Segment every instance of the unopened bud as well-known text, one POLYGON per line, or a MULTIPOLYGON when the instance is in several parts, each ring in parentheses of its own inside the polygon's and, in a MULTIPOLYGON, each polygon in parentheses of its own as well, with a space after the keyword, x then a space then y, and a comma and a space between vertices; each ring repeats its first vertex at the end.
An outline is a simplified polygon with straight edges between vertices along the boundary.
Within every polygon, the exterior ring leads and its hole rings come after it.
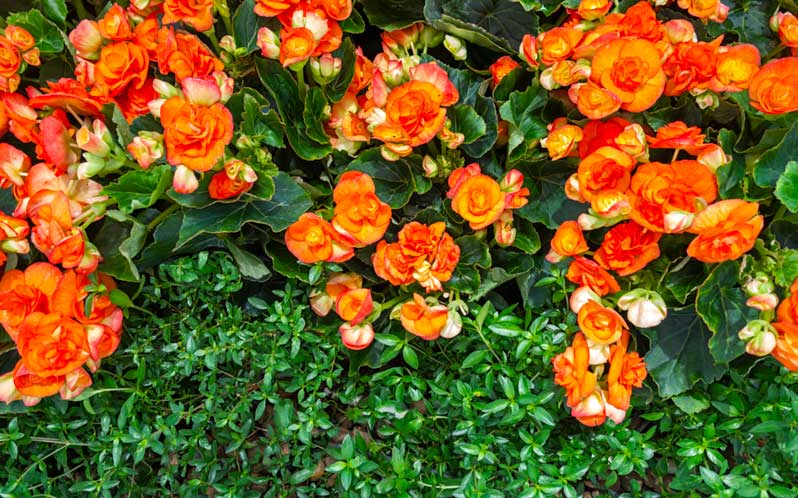
POLYGON ((462 327, 462 319, 459 313, 455 310, 450 309, 448 313, 447 321, 445 325, 441 331, 440 336, 446 339, 450 339, 455 337, 460 334, 462 327))
POLYGON ((329 53, 325 53, 320 57, 311 58, 310 63, 311 73, 314 80, 317 83, 324 86, 334 80, 341 70, 342 62, 340 58, 334 57, 329 53))
POLYGON ((741 340, 748 341, 746 347, 746 352, 756 356, 764 356, 771 353, 776 345, 778 334, 775 328, 769 322, 762 320, 754 320, 747 323, 745 327, 739 331, 738 336, 741 340))
POLYGON ((569 305, 574 314, 578 314, 579 310, 589 301, 594 301, 601 304, 601 297, 588 286, 581 286, 572 293, 569 299, 569 305))
POLYGON ((424 175, 428 178, 432 178, 436 177, 439 171, 439 167, 438 162, 429 155, 425 155, 422 162, 422 166, 424 171, 424 175))
POLYGON ((173 178, 173 187, 176 192, 182 194, 189 194, 194 192, 198 188, 199 184, 198 180, 194 172, 190 169, 183 165, 179 165, 176 169, 173 178))
POLYGON ((273 31, 265 27, 263 27, 258 30, 256 44, 261 50, 261 54, 265 57, 271 59, 279 59, 280 51, 280 39, 273 31))
POLYGON ((779 303, 779 299, 777 295, 772 293, 768 293, 764 294, 759 294, 751 297, 745 302, 748 307, 754 308, 760 311, 770 311, 775 310, 779 303))
POLYGON ((692 224, 696 214, 684 211, 677 210, 669 212, 664 215, 664 228, 667 233, 681 233, 688 229, 692 224))
POLYGON ((775 286, 767 275, 761 273, 756 275, 756 277, 750 280, 745 284, 744 289, 749 296, 753 296, 761 294, 773 293, 775 290, 775 286))
POLYGON ((219 41, 219 47, 223 50, 231 54, 235 53, 237 47, 236 46, 235 39, 230 35, 224 35, 219 41))
POLYGON ((455 60, 465 60, 467 57, 467 49, 465 43, 459 38, 455 37, 451 35, 445 35, 444 40, 444 46, 452 55, 455 60))
POLYGON ((627 317, 631 323, 640 328, 650 328, 658 325, 667 317, 667 306, 663 299, 658 293, 644 289, 635 289, 625 294, 618 300, 617 304, 620 309, 627 311, 627 317))

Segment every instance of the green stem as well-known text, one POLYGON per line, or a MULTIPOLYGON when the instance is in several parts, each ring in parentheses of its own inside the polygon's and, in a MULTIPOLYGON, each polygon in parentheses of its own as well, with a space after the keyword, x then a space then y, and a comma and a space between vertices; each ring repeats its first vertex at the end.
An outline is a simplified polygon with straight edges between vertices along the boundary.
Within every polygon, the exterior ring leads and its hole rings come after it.
POLYGON ((304 102, 306 96, 307 90, 305 84, 304 74, 304 70, 305 64, 303 64, 302 67, 296 70, 298 85, 300 99, 304 102))
POLYGON ((165 219, 181 207, 177 204, 172 204, 166 209, 162 212, 146 226, 147 232, 150 232, 156 227, 165 219))
POLYGON ((227 32, 230 36, 234 36, 234 29, 231 18, 230 14, 230 10, 227 3, 227 0, 218 0, 215 3, 215 7, 217 11, 222 18, 227 32))
POLYGON ((221 53, 221 51, 218 40, 216 35, 214 26, 210 26, 212 27, 208 30, 203 33, 210 39, 212 43, 216 53, 221 53))
POLYGON ((97 16, 90 15, 84 4, 82 0, 71 0, 71 3, 74 7, 77 15, 79 19, 93 19, 97 16))

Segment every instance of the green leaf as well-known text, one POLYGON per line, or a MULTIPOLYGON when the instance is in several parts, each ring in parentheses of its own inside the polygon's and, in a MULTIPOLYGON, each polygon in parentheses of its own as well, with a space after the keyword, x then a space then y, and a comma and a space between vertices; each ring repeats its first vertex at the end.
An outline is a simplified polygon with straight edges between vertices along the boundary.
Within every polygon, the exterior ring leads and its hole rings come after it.
POLYGON ((489 356, 489 351, 486 349, 481 349, 472 352, 464 359, 461 365, 463 369, 471 368, 484 362, 489 356))
POLYGON ((760 156, 754 164, 753 171, 754 182, 758 185, 764 187, 776 187, 780 177, 784 172, 787 164, 795 158, 795 151, 798 150, 798 122, 795 122, 786 132, 781 141, 775 146, 760 156))
POLYGON ((798 212, 798 162, 792 160, 787 163, 784 173, 779 178, 776 184, 775 195, 790 211, 794 213, 798 212))
POLYGON ((46 17, 64 27, 67 14, 67 8, 65 0, 41 0, 42 11, 46 17))
POLYGON ((486 130, 486 126, 485 122, 474 109, 473 107, 466 105, 458 105, 453 107, 447 112, 447 117, 452 121, 451 130, 456 133, 462 133, 465 138, 463 144, 470 144, 485 134, 486 130))
POLYGON ((734 145, 737 139, 736 135, 731 131, 722 128, 718 135, 718 143, 723 149, 726 154, 732 157, 732 161, 725 165, 720 166, 716 171, 719 195, 721 199, 743 198, 744 194, 742 183, 746 173, 746 169, 744 157, 734 152, 734 145))
POLYGON ((133 223, 122 223, 113 220, 111 216, 107 216, 93 241, 103 257, 103 261, 99 264, 99 269, 119 280, 135 282, 141 280, 137 265, 133 262, 133 258, 137 256, 143 247, 148 233, 145 226, 132 218, 127 218, 133 223))
POLYGON ((250 280, 261 281, 267 280, 271 273, 267 266, 256 256, 250 252, 239 247, 230 240, 225 239, 225 244, 236 262, 243 276, 250 280))
POLYGON ((421 158, 416 155, 411 155, 392 162, 385 160, 382 156, 378 147, 363 152, 353 161, 349 165, 347 169, 359 171, 370 175, 374 181, 377 195, 382 201, 388 203, 394 210, 403 207, 410 199, 413 193, 424 193, 430 190, 432 182, 421 174, 421 158))
POLYGON ((769 26, 769 18, 779 8, 779 2, 772 0, 759 0, 755 2, 748 0, 724 0, 723 4, 729 7, 729 12, 725 22, 721 23, 710 22, 707 26, 707 34, 713 38, 722 35, 728 36, 732 33, 736 34, 740 43, 750 43, 756 46, 762 54, 767 54, 775 48, 778 40, 773 34, 769 26))
POLYGON ((414 369, 418 369, 419 363, 418 357, 416 353, 412 347, 408 344, 403 347, 402 352, 403 358, 408 365, 414 369))
POLYGON ((519 217, 513 221, 516 228, 516 238, 512 245, 512 246, 521 250, 530 255, 538 252, 541 247, 540 237, 533 224, 527 220, 519 217))
POLYGON ((456 239, 455 242, 460 248, 460 258, 457 265, 468 266, 474 266, 484 268, 489 268, 491 264, 491 259, 489 249, 485 240, 472 235, 468 235, 456 239))
POLYGON ((143 249, 138 261, 138 267, 142 270, 159 264, 174 254, 195 254, 204 249, 211 247, 220 247, 224 244, 217 237, 208 234, 199 236, 175 250, 178 240, 179 230, 183 221, 183 213, 178 211, 168 217, 158 225, 153 233, 153 242, 143 249))
POLYGON ((309 137, 309 131, 304 120, 305 104, 301 101, 297 83, 291 75, 279 62, 259 57, 255 61, 256 66, 259 77, 271 96, 278 109, 282 122, 286 124, 285 131, 289 142, 294 150, 302 159, 310 161, 321 159, 333 151, 329 144, 323 145, 309 137))
POLYGON ((297 260, 295 256, 290 253, 285 246, 273 243, 264 243, 264 250, 271 259, 272 263, 272 269, 278 273, 286 277, 298 279, 308 284, 308 270, 307 265, 300 264, 297 260))
MULTIPOLYGON (((346 37, 340 47, 332 54, 342 60, 341 70, 334 81, 324 87, 324 91, 331 104, 340 101, 344 96, 354 76, 356 60, 355 48, 350 38, 346 37)), ((353 15, 356 13, 353 9, 353 15)))
MULTIPOLYGON (((514 0, 523 6, 525 10, 530 10, 542 12, 546 16, 550 15, 563 5, 572 8, 576 7, 572 5, 567 5, 571 2, 560 0, 514 0)), ((576 5, 578 5, 577 1, 576 5)))
POLYGON ((217 202, 200 209, 191 209, 186 212, 180 229, 177 244, 178 248, 199 235, 205 233, 219 234, 239 232, 245 223, 266 224, 275 232, 283 231, 311 207, 312 203, 306 192, 287 174, 280 172, 275 178, 275 195, 269 200, 251 200, 228 203, 217 202))
POLYGON ((428 23, 440 30, 459 37, 478 45, 500 52, 515 53, 520 45, 524 34, 538 32, 538 19, 535 14, 525 11, 519 4, 505 0, 426 0, 424 8, 424 14, 428 23))
POLYGON ((259 16, 254 13, 255 0, 244 0, 235 13, 233 17, 233 22, 234 36, 237 47, 246 49, 246 55, 258 49, 257 42, 257 34, 260 28, 265 25, 265 18, 259 16))
POLYGON ((693 414, 698 413, 710 407, 709 401, 703 397, 697 397, 685 394, 673 398, 673 401, 679 409, 688 414, 693 414))
POLYGON ((534 223, 544 223, 548 228, 555 229, 563 222, 570 219, 576 219, 585 209, 582 205, 568 199, 564 191, 564 186, 569 176, 575 171, 572 165, 565 161, 547 161, 539 163, 519 165, 519 169, 524 175, 524 186, 530 190, 529 203, 515 211, 519 216, 534 223))
POLYGON ((274 109, 270 109, 265 99, 250 88, 243 89, 243 112, 240 114, 243 119, 241 126, 241 133, 268 145, 277 148, 284 147, 283 133, 284 127, 274 109))
POLYGON ((745 343, 739 339, 737 334, 749 321, 757 318, 759 312, 745 305, 747 299, 745 293, 738 287, 737 276, 739 272, 739 262, 728 261, 717 266, 698 290, 695 309, 714 334, 709 343, 709 348, 712 355, 718 363, 726 363, 742 355, 745 349, 745 343))
POLYGON ((170 166, 162 165, 145 170, 136 170, 130 171, 121 176, 113 183, 108 184, 103 190, 103 194, 107 195, 117 201, 118 208, 125 214, 129 214, 135 210, 150 207, 158 201, 171 184, 172 170, 170 166))
POLYGON ((692 307, 669 310, 668 316, 658 327, 649 329, 640 329, 650 340, 650 349, 645 358, 647 368, 658 388, 659 394, 664 397, 671 397, 685 392, 700 380, 709 384, 720 378, 728 368, 724 365, 716 364, 708 346, 711 336, 711 332, 692 307))
POLYGON ((779 255, 779 262, 774 271, 774 277, 777 284, 783 287, 789 287, 798 277, 798 250, 783 250, 779 255))
MULTIPOLYGON (((350 15, 347 19, 340 21, 339 24, 342 30, 347 33, 358 34, 365 32, 365 21, 357 10, 358 9, 353 8, 350 15)), ((349 40, 348 36, 345 40, 349 40)))
POLYGON ((129 296, 123 291, 119 289, 114 289, 109 292, 109 298, 112 303, 117 306, 121 308, 128 308, 134 305, 133 304, 129 296))
POLYGON ((59 53, 64 50, 64 42, 65 36, 61 31, 56 24, 46 18, 36 9, 12 14, 7 19, 7 23, 25 28, 36 39, 36 45, 42 54, 59 53))
POLYGON ((665 278, 661 283, 681 304, 685 304, 687 299, 701 284, 705 280, 706 276, 705 268, 704 264, 691 258, 687 263, 681 264, 683 260, 675 260, 668 268, 665 278))
POLYGON ((519 133, 514 133, 511 128, 511 138, 508 148, 508 155, 511 162, 515 162, 523 156, 529 147, 535 147, 538 139, 548 135, 547 125, 541 117, 541 111, 548 99, 548 92, 537 83, 535 83, 522 92, 517 91, 510 94, 509 100, 502 105, 499 110, 501 117, 509 122, 519 133))
POLYGON ((371 24, 387 31, 400 29, 408 26, 416 22, 424 20, 424 0, 360 0, 358 3, 362 6, 365 14, 371 24))
POLYGON ((481 283, 481 279, 479 271, 475 268, 457 264, 458 265, 453 272, 452 278, 445 284, 447 288, 459 291, 466 294, 473 294, 477 291, 481 283))
POLYGON ((329 145, 330 141, 324 129, 324 125, 320 119, 324 114, 324 109, 327 105, 327 101, 321 88, 317 87, 311 87, 308 92, 305 99, 305 107, 303 113, 303 120, 306 127, 307 135, 312 139, 322 145, 329 145))

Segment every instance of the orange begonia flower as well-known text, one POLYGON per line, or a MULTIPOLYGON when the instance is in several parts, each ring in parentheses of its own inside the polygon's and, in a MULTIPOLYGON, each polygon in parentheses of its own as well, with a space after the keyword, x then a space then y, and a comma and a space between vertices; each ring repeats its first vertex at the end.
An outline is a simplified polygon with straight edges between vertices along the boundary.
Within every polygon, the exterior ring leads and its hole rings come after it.
MULTIPOLYGON (((20 54, 18 50, 11 41, 0 35, 0 76, 10 79, 16 76, 22 61, 20 54)), ((16 87, 12 89, 11 88, 4 90, 7 91, 14 92, 16 87)))
POLYGON ((256 14, 265 17, 274 17, 292 8, 299 3, 299 0, 256 0, 254 11, 256 14))
POLYGON ((673 52, 666 60, 662 66, 668 78, 664 92, 668 96, 677 96, 688 91, 708 88, 710 80, 715 76, 718 50, 723 39, 722 35, 711 42, 696 42, 690 41, 677 44, 673 52))
POLYGON ((190 25, 195 29, 200 32, 209 30, 213 25, 213 17, 212 12, 214 3, 213 0, 165 0, 163 4, 164 15, 162 21, 165 25, 180 22, 190 25))
POLYGON ((452 201, 452 209, 467 221, 472 229, 479 230, 487 227, 496 221, 504 210, 505 206, 505 195, 497 181, 488 176, 480 174, 467 179, 459 188, 452 201))
POLYGON ((738 199, 731 199, 718 202, 709 206, 698 214, 690 228, 690 232, 699 234, 689 245, 687 251, 688 255, 701 261, 709 263, 720 262, 737 259, 752 248, 764 224, 764 217, 758 214, 758 203, 748 202, 738 199))
POLYGON ((103 38, 114 41, 130 40, 133 36, 132 28, 124 8, 115 3, 97 23, 99 31, 103 38))
POLYGON ((632 123, 620 117, 613 117, 605 121, 591 120, 583 127, 583 137, 579 144, 579 157, 583 159, 598 149, 605 146, 616 146, 616 138, 632 123))
POLYGON ((68 37, 75 49, 77 56, 89 60, 96 60, 99 56, 100 50, 103 44, 103 37, 100 32, 98 23, 94 20, 84 19, 70 32, 68 37))
POLYGON ((23 396, 37 398, 42 398, 56 394, 64 383, 65 375, 53 375, 41 376, 35 373, 25 366, 24 362, 21 359, 16 365, 13 371, 13 384, 17 391, 23 396))
POLYGON ((139 89, 143 87, 147 80, 149 67, 149 57, 146 50, 139 44, 129 41, 120 41, 104 46, 101 51, 99 59, 94 67, 95 82, 92 94, 108 97, 115 97, 132 88, 139 89))
POLYGON ((337 297, 335 311, 342 319, 351 323, 351 325, 357 325, 366 318, 373 309, 373 303, 370 289, 358 288, 359 289, 348 290, 342 293, 337 297))
POLYGON ((705 136, 699 127, 693 126, 688 127, 683 121, 674 121, 658 129, 655 137, 647 137, 650 148, 684 149, 689 150, 701 147, 704 143, 705 136))
POLYGON ((607 401, 616 408, 623 410, 628 410, 633 387, 640 387, 647 376, 646 364, 636 352, 627 353, 627 349, 629 337, 626 331, 619 343, 611 348, 610 359, 610 366, 607 376, 607 401))
POLYGON ((280 63, 286 67, 306 60, 310 57, 316 48, 317 42, 310 30, 302 27, 290 28, 284 29, 281 33, 280 58, 280 63))
POLYGON ((660 250, 658 244, 661 234, 647 229, 633 221, 629 221, 615 226, 606 233, 602 244, 594 255, 594 259, 605 269, 614 271, 621 276, 631 275, 644 267, 660 255, 660 250))
POLYGON ((558 27, 544 32, 539 35, 538 40, 541 53, 540 61, 548 67, 558 61, 567 59, 572 53, 574 49, 579 43, 583 36, 583 32, 574 28, 562 27, 558 27))
POLYGON ((570 281, 581 286, 587 286, 601 296, 621 291, 620 287, 615 279, 597 263, 582 256, 577 256, 571 263, 566 274, 566 278, 570 281))
POLYGON ((549 132, 547 137, 541 140, 541 145, 547 149, 550 157, 554 160, 562 159, 568 156, 573 152, 577 145, 583 138, 583 130, 575 125, 568 124, 566 118, 557 118, 549 127, 549 132))
POLYGON ((588 201, 592 200, 595 195, 602 191, 613 191, 624 192, 630 185, 631 171, 634 167, 636 162, 631 156, 614 147, 605 146, 595 151, 581 161, 578 168, 579 192, 588 201))
POLYGON ((798 57, 787 57, 773 60, 762 66, 750 81, 748 91, 752 107, 766 114, 782 114, 798 110, 798 82, 794 75, 798 73, 798 57))
POLYGON ((680 232, 687 228, 683 225, 673 226, 666 225, 666 215, 673 212, 679 212, 689 214, 696 213, 717 198, 717 180, 712 171, 704 165, 693 160, 680 160, 670 164, 655 162, 640 165, 632 178, 629 190, 627 194, 631 206, 630 217, 639 224, 651 230, 659 232, 680 232))
POLYGON ((333 273, 325 285, 325 293, 334 299, 336 299, 342 294, 348 291, 358 289, 362 287, 362 278, 360 275, 353 273, 333 273))
POLYGON ((578 313, 578 322, 580 329, 588 339, 597 344, 610 344, 619 340, 624 330, 626 330, 627 326, 621 315, 614 310, 606 307, 596 301, 588 300, 580 309, 578 313))
POLYGON ((249 190, 254 184, 254 182, 248 182, 240 178, 231 179, 228 175, 226 171, 220 171, 213 176, 208 186, 208 193, 211 198, 221 200, 236 197, 249 190))
POLYGON ((518 63, 509 56, 502 56, 488 68, 492 76, 491 83, 493 87, 497 86, 505 76, 506 76, 516 68, 520 67, 518 63))
POLYGON ((46 262, 38 262, 30 265, 24 271, 16 270, 7 270, 0 281, 0 322, 12 339, 16 340, 19 329, 26 316, 34 312, 50 313, 50 303, 63 273, 58 268, 46 262))
POLYGON ((729 8, 721 3, 720 0, 678 0, 677 4, 680 8, 688 10, 688 13, 701 19, 707 19, 719 22, 724 22, 728 14, 729 8))
POLYGON ((336 203, 332 223, 337 231, 353 239, 355 247, 364 247, 380 240, 389 226, 392 212, 391 207, 376 196, 374 183, 370 176, 356 171, 345 172, 342 176, 334 190, 333 196, 336 203))
MULTIPOLYGON (((383 142, 390 143, 404 144, 412 148, 429 142, 443 127, 446 116, 446 110, 442 106, 443 94, 436 86, 429 82, 413 80, 403 84, 393 89, 388 96, 385 106, 386 120, 374 129, 373 136, 383 142)), ((408 155, 413 150, 406 150, 407 154, 402 153, 398 155, 408 155)))
POLYGON ((372 343, 375 335, 372 325, 370 323, 354 326, 349 323, 343 323, 339 328, 339 332, 341 336, 342 343, 349 349, 355 351, 364 349, 372 343))
POLYGON ((304 213, 299 219, 288 228, 285 234, 285 241, 288 249, 296 258, 305 263, 314 263, 322 261, 341 262, 350 259, 355 253, 350 243, 334 230, 331 224, 314 213, 304 213))
POLYGON ((19 353, 26 368, 38 376, 53 376, 64 375, 83 365, 89 357, 89 347, 85 327, 72 319, 62 317, 59 313, 46 314, 38 312, 33 312, 26 317, 21 326, 16 341, 19 353))
POLYGON ((798 278, 790 287, 790 295, 779 304, 777 311, 778 320, 798 324, 798 278))
POLYGON ((793 14, 789 12, 778 12, 770 19, 771 27, 777 27, 778 36, 780 41, 783 46, 793 48, 798 48, 798 18, 793 14))
POLYGON ((644 39, 624 39, 613 41, 597 50, 592 62, 590 78, 594 83, 599 84, 618 98, 621 103, 620 107, 631 112, 641 112, 651 107, 662 94, 665 85, 666 77, 660 62, 660 54, 655 45, 644 39))
POLYGON ((224 69, 224 65, 222 61, 215 57, 196 35, 180 31, 176 32, 173 26, 163 26, 158 33, 158 41, 156 49, 158 56, 158 67, 161 74, 174 74, 177 83, 188 77, 203 77, 211 75, 214 71, 220 71, 224 69))
POLYGON ((596 374, 589 371, 589 349, 585 336, 579 331, 574 337, 572 344, 562 353, 553 358, 552 363, 555 375, 554 382, 566 389, 567 405, 572 408, 578 405, 583 399, 591 394, 596 388, 596 374))
POLYGON ((641 1, 627 9, 623 16, 618 22, 620 31, 623 35, 647 40, 653 43, 657 42, 662 38, 664 30, 662 25, 656 17, 656 14, 650 2, 646 1, 641 1))
POLYGON ((759 50, 752 44, 741 44, 740 45, 720 47, 719 51, 715 77, 710 81, 709 88, 715 92, 737 92, 748 88, 750 81, 759 69, 761 60, 759 50))
POLYGON ((448 319, 448 309, 442 305, 437 305, 430 307, 425 301, 423 297, 418 294, 414 294, 412 301, 405 302, 401 307, 400 314, 400 319, 403 326, 407 331, 426 340, 433 340, 438 338, 448 319))
POLYGON ((772 323, 779 335, 776 342, 776 346, 771 353, 782 365, 792 372, 798 371, 798 324, 791 322, 785 322, 781 321, 772 323))
POLYGON ((612 7, 612 0, 581 0, 578 6, 577 12, 582 19, 591 20, 596 20, 606 15, 612 7))
POLYGON ((546 259, 555 263, 564 257, 573 256, 586 252, 589 248, 583 234, 576 221, 569 220, 561 224, 558 228, 551 242, 551 252, 546 257, 546 259))
POLYGON ((578 83, 571 86, 568 93, 571 101, 575 103, 582 114, 588 118, 594 120, 601 119, 610 115, 619 109, 622 103, 618 96, 592 81, 585 83, 578 83))

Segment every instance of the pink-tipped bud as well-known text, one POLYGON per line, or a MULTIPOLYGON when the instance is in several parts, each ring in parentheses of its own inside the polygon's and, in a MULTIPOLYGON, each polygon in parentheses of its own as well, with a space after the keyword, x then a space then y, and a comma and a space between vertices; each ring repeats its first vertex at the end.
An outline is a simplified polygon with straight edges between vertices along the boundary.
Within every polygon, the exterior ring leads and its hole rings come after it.
POLYGON ((437 176, 440 170, 438 162, 429 155, 425 155, 422 162, 422 166, 424 171, 424 175, 428 178, 433 178, 437 176))
POLYGON ((500 183, 501 190, 508 193, 512 193, 520 191, 523 187, 524 180, 524 176, 519 170, 515 169, 511 169, 505 174, 500 183))
POLYGON ((591 365, 603 365, 608 361, 611 353, 611 344, 598 344, 586 337, 587 346, 588 344, 589 356, 588 363, 591 365))
POLYGON ((697 37, 693 25, 688 21, 684 19, 674 19, 665 23, 665 31, 669 41, 673 44, 688 42, 693 42, 697 40, 697 37))
POLYGON ((698 155, 697 161, 711 169, 712 171, 716 171, 718 168, 731 162, 732 158, 724 152, 720 146, 716 144, 706 144, 698 155))
POLYGON ((335 301, 328 293, 315 290, 310 295, 310 305, 315 314, 322 317, 326 316, 331 310, 335 303, 335 301))
POLYGON ((262 56, 271 59, 279 59, 280 51, 280 40, 277 34, 268 28, 263 27, 258 30, 256 44, 261 50, 262 56))
POLYGON ((517 234, 517 232, 512 223, 512 215, 510 211, 505 211, 500 217, 500 219, 494 223, 494 229, 495 239, 498 245, 505 247, 511 246, 514 242, 517 234))
POLYGON ((580 422, 585 425, 593 427, 603 424, 606 420, 605 407, 605 401, 600 390, 596 390, 591 394, 584 398, 575 406, 571 409, 571 415, 576 418, 580 422))
POLYGON ((626 194, 618 191, 610 190, 598 192, 591 201, 591 207, 594 214, 600 217, 609 219, 612 218, 624 217, 632 210, 626 194))
POLYGON ((185 166, 179 165, 176 169, 173 178, 173 187, 176 192, 182 194, 189 194, 195 192, 199 185, 198 180, 194 172, 185 166))
POLYGON ((447 321, 444 327, 440 332, 440 336, 446 339, 451 339, 459 335, 462 329, 462 319, 459 313, 455 310, 450 309, 448 313, 447 321))
POLYGON ((553 67, 548 67, 542 71, 540 75, 540 82, 542 87, 547 90, 551 91, 560 87, 559 84, 554 76, 554 72, 553 67))
POLYGON ((103 260, 102 256, 97 247, 87 240, 86 239, 84 249, 84 255, 76 269, 77 273, 88 274, 95 272, 99 264, 103 260))
POLYGON ((103 137, 95 133, 84 124, 77 132, 75 136, 76 142, 79 148, 84 151, 99 157, 106 157, 110 152, 110 146, 104 141, 103 137))
POLYGON ((755 278, 748 280, 744 287, 744 289, 749 296, 755 296, 761 294, 773 293, 775 290, 775 286, 767 275, 760 273, 755 278))
POLYGON ((458 133, 454 132, 445 125, 438 134, 438 137, 444 145, 448 148, 453 150, 460 146, 464 142, 465 138, 464 133, 458 133))
POLYGON ((372 326, 370 323, 354 326, 348 322, 343 324, 339 328, 339 332, 343 343, 349 350, 361 350, 366 348, 373 342, 375 334, 372 326))
POLYGON ((215 81, 220 91, 221 95, 221 102, 223 103, 227 102, 233 93, 234 87, 234 82, 233 78, 229 77, 224 71, 214 71, 211 75, 215 81))
POLYGON ((648 149, 646 135, 641 125, 635 123, 627 126, 624 129, 614 140, 616 145, 624 152, 636 159, 647 158, 648 154, 648 149))
POLYGON ((572 293, 569 299, 569 305, 574 314, 578 314, 579 310, 589 301, 594 301, 601 304, 601 297, 588 286, 581 286, 572 293))
POLYGON ((219 47, 223 50, 227 52, 233 54, 236 50, 236 43, 234 38, 230 35, 224 35, 219 41, 219 47))
POLYGON ((68 38, 75 48, 77 56, 87 60, 94 61, 99 59, 100 51, 104 41, 99 29, 98 23, 92 20, 84 19, 70 33, 68 38))
POLYGON ((677 210, 666 213, 664 217, 664 228, 667 233, 681 233, 688 229, 692 224, 696 214, 684 211, 677 210))
POLYGON ((569 177, 564 186, 565 194, 567 198, 576 202, 586 202, 586 201, 580 192, 580 187, 578 177, 576 172, 569 177))
POLYGON ((745 327, 739 331, 738 336, 742 341, 747 341, 746 352, 756 356, 764 356, 771 353, 775 347, 777 342, 778 334, 776 330, 769 322, 762 320, 754 320, 747 323, 745 327))
POLYGON ((188 100, 192 103, 204 106, 210 106, 222 100, 222 93, 220 88, 214 79, 208 78, 199 78, 189 77, 183 79, 181 83, 183 93, 188 100))
POLYGON ((128 152, 130 153, 142 168, 146 169, 155 161, 163 157, 164 153, 163 137, 160 133, 143 131, 139 133, 127 147, 128 152))
POLYGON ((770 311, 775 310, 779 303, 779 299, 777 295, 772 293, 768 293, 764 294, 759 294, 751 297, 745 302, 748 307, 754 308, 760 311, 770 311))
POLYGON ((637 327, 642 328, 650 328, 659 325, 667 316, 667 307, 662 297, 656 292, 643 289, 635 289, 625 294, 618 300, 617 305, 620 309, 627 311, 627 316, 630 322, 637 327))
POLYGON ((329 53, 325 53, 320 57, 315 57, 310 59, 310 64, 311 74, 315 82, 321 85, 325 85, 333 81, 341 71, 342 66, 342 62, 340 58, 334 57, 329 53))

